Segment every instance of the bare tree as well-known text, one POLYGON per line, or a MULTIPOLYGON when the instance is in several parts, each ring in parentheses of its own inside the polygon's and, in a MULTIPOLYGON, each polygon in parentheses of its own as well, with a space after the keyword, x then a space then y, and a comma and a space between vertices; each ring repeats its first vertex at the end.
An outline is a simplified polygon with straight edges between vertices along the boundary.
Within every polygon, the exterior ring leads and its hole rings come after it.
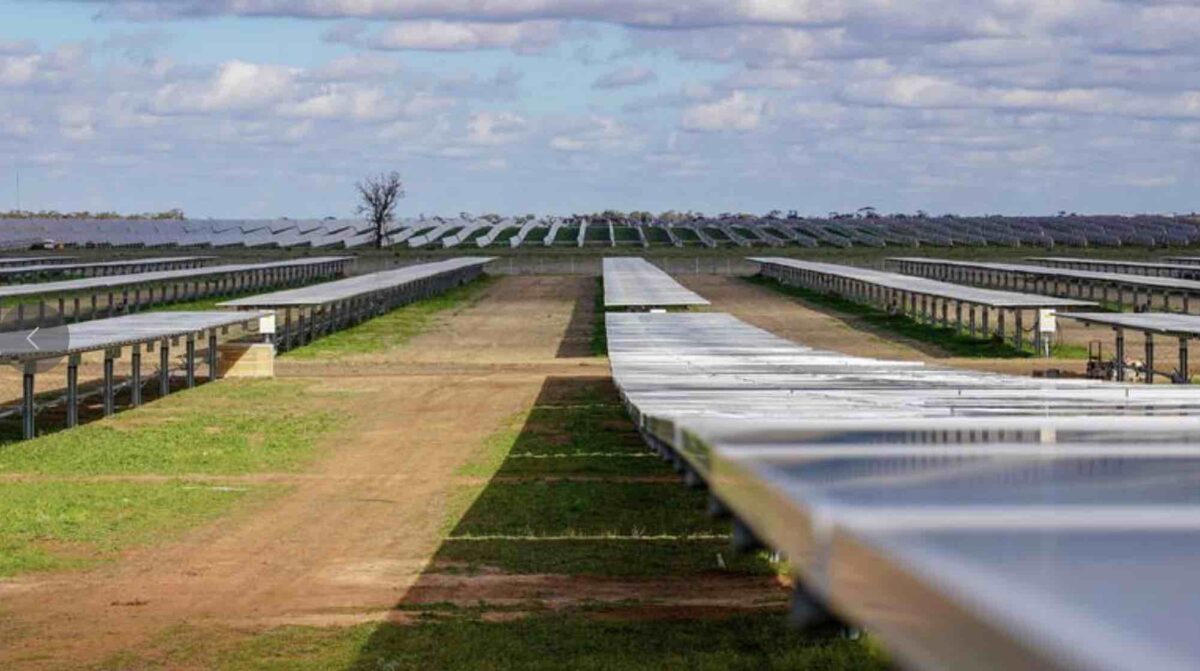
POLYGON ((387 241, 388 226, 394 219, 394 215, 398 200, 405 195, 401 178, 398 172, 393 171, 389 173, 381 173, 375 176, 371 176, 356 184, 361 201, 357 208, 357 213, 365 215, 372 225, 376 248, 382 249, 387 241))

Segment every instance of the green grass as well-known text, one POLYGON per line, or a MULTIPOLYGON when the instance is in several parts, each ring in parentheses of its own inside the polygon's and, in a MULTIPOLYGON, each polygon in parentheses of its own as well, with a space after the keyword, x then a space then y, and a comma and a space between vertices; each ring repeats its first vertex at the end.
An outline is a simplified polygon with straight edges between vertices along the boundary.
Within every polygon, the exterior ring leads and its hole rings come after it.
POLYGON ((180 531, 222 515, 238 502, 268 494, 269 487, 229 488, 178 481, 154 483, 43 481, 23 481, 0 484, 0 577, 38 571, 83 568, 114 558, 124 549, 169 537, 180 531))
POLYGON ((606 327, 603 282, 603 278, 596 278, 596 287, 594 293, 593 307, 594 313, 593 325, 590 343, 590 351, 593 356, 607 356, 607 331, 606 327))
POLYGON ((580 609, 565 613, 541 613, 510 621, 492 622, 476 609, 445 607, 411 625, 364 625, 342 628, 284 627, 257 634, 189 625, 174 628, 152 643, 144 653, 116 655, 98 668, 110 670, 200 668, 230 671, 405 671, 514 670, 529 671, 570 669, 614 671, 660 670, 717 671, 808 669, 827 671, 868 671, 889 669, 886 659, 872 640, 846 640, 826 632, 803 634, 788 629, 777 613, 739 615, 728 618, 621 620, 619 608, 580 609))
POLYGON ((0 446, 0 473, 26 473, 67 475, 138 474, 240 474, 265 471, 296 470, 309 459, 318 438, 339 424, 337 409, 329 407, 330 397, 313 396, 310 383, 294 380, 227 380, 173 395, 100 422, 22 442, 0 446))
POLYGON ((663 538, 648 537, 640 539, 563 539, 545 540, 523 539, 447 539, 439 550, 437 557, 440 562, 454 562, 463 564, 467 573, 479 572, 484 567, 502 567, 509 572, 529 574, 559 574, 616 577, 672 576, 729 573, 745 575, 773 575, 776 571, 763 555, 742 555, 731 552, 729 538, 663 538))
POLYGON ((227 380, 173 395, 105 420, 32 440, 0 446, 0 473, 22 475, 26 478, 0 483, 0 576, 88 566, 115 557, 121 549, 166 538, 219 516, 243 499, 263 499, 282 490, 278 487, 189 483, 187 475, 235 475, 296 470, 312 459, 319 439, 339 425, 338 397, 314 392, 312 382, 293 380, 227 380), (154 481, 95 480, 96 476, 126 476, 159 475, 165 479, 154 481))
POLYGON ((460 474, 489 480, 460 487, 443 530, 446 537, 435 558, 436 565, 470 573, 493 568, 515 573, 559 573, 573 575, 629 576, 684 575, 720 571, 769 576, 776 568, 762 556, 738 557, 729 551, 729 522, 714 520, 705 515, 706 494, 683 487, 676 473, 648 451, 629 420, 610 379, 550 377, 531 411, 515 417, 489 440, 460 474))
POLYGON ((335 360, 342 357, 365 354, 386 352, 401 346, 413 337, 427 330, 439 314, 447 311, 465 308, 476 303, 482 298, 484 291, 494 280, 486 275, 468 284, 455 288, 442 294, 407 305, 348 329, 337 332, 302 347, 286 352, 282 357, 298 360, 313 360, 318 359, 335 360))
POLYGON ((651 535, 728 534, 728 522, 712 520, 704 514, 703 497, 675 482, 580 481, 533 479, 519 482, 493 482, 482 491, 472 506, 455 527, 452 536, 528 535, 539 536, 579 535, 592 536, 611 534, 622 536, 651 535))
MULTIPOLYGON (((980 338, 961 333, 952 328, 918 322, 902 314, 892 314, 875 307, 855 302, 841 297, 783 284, 773 279, 757 276, 744 279, 752 283, 798 299, 813 307, 835 311, 855 318, 880 331, 936 346, 948 356, 968 358, 1028 358, 1036 355, 1031 348, 1017 349, 1007 340, 1002 340, 998 337, 980 338)), ((1059 344, 1052 348, 1052 355, 1058 358, 1075 359, 1086 359, 1087 347, 1070 344, 1059 344)))

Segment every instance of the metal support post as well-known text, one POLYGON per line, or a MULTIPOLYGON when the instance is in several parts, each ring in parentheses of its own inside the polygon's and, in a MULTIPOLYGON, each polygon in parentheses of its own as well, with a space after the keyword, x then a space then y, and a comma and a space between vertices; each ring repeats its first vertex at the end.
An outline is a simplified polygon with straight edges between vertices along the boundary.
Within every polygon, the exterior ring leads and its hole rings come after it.
POLYGON ((1115 334, 1115 347, 1116 369, 1117 380, 1122 382, 1126 380, 1125 349, 1125 343, 1124 330, 1121 328, 1114 328, 1115 334))
POLYGON ((170 342, 166 339, 162 339, 159 350, 160 358, 159 380, 160 396, 164 397, 170 393, 170 371, 169 367, 170 363, 170 342))
POLYGON ((138 407, 142 401, 142 386, 141 363, 141 356, 140 345, 134 344, 131 348, 131 374, 130 403, 132 407, 138 407))
POLYGON ((115 413, 114 392, 114 359, 112 350, 105 351, 105 357, 103 367, 103 411, 105 417, 110 416, 115 413))
POLYGON ((1146 373, 1145 384, 1153 384, 1154 370, 1154 337, 1152 333, 1146 331, 1145 336, 1145 365, 1146 373))
POLYGON ((217 379, 218 363, 217 335, 215 330, 209 332, 208 341, 208 362, 209 382, 213 381, 217 379))
POLYGON ((185 363, 186 381, 186 387, 189 389, 194 388, 195 384, 195 338, 194 334, 188 334, 186 340, 186 359, 185 363))
POLYGON ((22 428, 23 438, 27 440, 35 437, 35 377, 36 365, 33 361, 24 364, 23 377, 22 420, 22 428))
POLYGON ((70 355, 68 359, 67 376, 67 393, 66 424, 68 428, 74 428, 78 423, 78 369, 81 359, 80 355, 70 355))

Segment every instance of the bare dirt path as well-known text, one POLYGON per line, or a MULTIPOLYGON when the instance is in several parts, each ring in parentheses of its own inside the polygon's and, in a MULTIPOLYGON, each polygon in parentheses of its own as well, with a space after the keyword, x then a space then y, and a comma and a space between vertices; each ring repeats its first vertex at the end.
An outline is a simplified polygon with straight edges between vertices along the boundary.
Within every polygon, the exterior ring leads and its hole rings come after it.
MULTIPOLYGON (((958 367, 1025 375, 1051 368, 1081 372, 1086 364, 1080 360, 1050 359, 1003 359, 957 358, 939 354, 928 345, 889 334, 882 334, 852 315, 842 315, 807 306, 796 299, 732 276, 704 275, 680 275, 676 279, 712 302, 711 310, 729 313, 751 324, 785 338, 816 348, 833 350, 853 355, 903 360, 917 360, 958 367)), ((1088 338, 1104 338, 1107 332, 1094 330, 1086 331, 1064 321, 1063 327, 1069 342, 1085 344, 1088 338)))
POLYGON ((90 572, 48 575, 0 583, 0 660, 24 668, 80 667, 146 640, 176 624, 215 622, 251 625, 339 623, 383 618, 421 573, 438 546, 456 470, 480 450, 483 440, 533 403, 548 373, 608 376, 605 360, 559 358, 559 350, 579 300, 590 300, 594 284, 590 278, 508 277, 491 284, 481 302, 440 320, 434 328, 391 353, 354 358, 342 364, 279 361, 279 374, 319 378, 317 392, 366 391, 349 428, 333 439, 329 454, 300 477, 288 478, 289 491, 265 505, 222 520, 165 545, 129 552, 119 562, 90 572))

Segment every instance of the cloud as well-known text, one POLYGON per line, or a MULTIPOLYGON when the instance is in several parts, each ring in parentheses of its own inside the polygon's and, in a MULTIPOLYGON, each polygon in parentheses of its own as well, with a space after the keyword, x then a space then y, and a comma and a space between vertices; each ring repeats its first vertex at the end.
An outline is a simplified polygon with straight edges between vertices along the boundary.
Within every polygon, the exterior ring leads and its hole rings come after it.
MULTIPOLYGON (((778 0, 692 0, 686 3, 669 3, 656 0, 495 0, 488 2, 469 0, 90 0, 105 5, 104 16, 135 20, 155 20, 226 15, 257 16, 280 16, 317 19, 350 18, 371 19, 446 18, 493 21, 516 21, 540 19, 574 19, 615 22, 627 25, 678 28, 730 23, 773 24, 816 24, 830 22, 846 15, 851 3, 831 2, 782 2, 778 0)), ((868 0, 859 3, 866 12, 890 7, 886 0, 868 0)))
POLYGON ((509 112, 480 112, 472 115, 467 124, 467 143, 475 145, 498 145, 509 144, 518 140, 529 129, 530 123, 525 117, 509 112))
POLYGON ((641 147, 642 142, 630 129, 615 118, 603 116, 593 116, 570 125, 554 135, 550 140, 549 146, 556 151, 570 153, 597 152, 620 152, 636 150, 641 147))
POLYGON ((764 99, 748 95, 742 91, 736 91, 727 96, 710 103, 704 103, 692 106, 685 110, 682 117, 682 126, 685 130, 709 132, 716 131, 750 131, 758 128, 767 112, 767 104, 764 99))
POLYGON ((154 94, 154 107, 157 111, 182 114, 195 113, 247 111, 263 108, 283 100, 293 91, 297 72, 291 68, 238 61, 222 63, 213 75, 200 81, 179 81, 166 84, 154 94))
POLYGON ((652 70, 642 66, 631 65, 607 72, 596 79, 592 85, 593 89, 607 90, 647 84, 657 81, 657 74, 652 70))
POLYGON ((285 106, 282 111, 285 115, 309 119, 343 119, 363 121, 374 121, 392 119, 400 114, 400 105, 390 98, 385 91, 377 88, 366 88, 353 85, 338 84, 324 87, 320 92, 285 106))
POLYGON ((418 167, 411 204, 426 211, 578 209, 587 205, 706 209, 754 209, 758 205, 850 210, 866 201, 889 210, 1187 209, 1200 180, 1194 157, 1200 142, 1200 90, 1192 75, 1200 66, 1200 4, 1180 0, 977 0, 700 0, 672 3, 649 0, 86 0, 102 19, 89 24, 87 42, 59 44, 49 31, 0 42, 0 172, 17 157, 36 157, 95 193, 115 193, 143 211, 173 193, 197 194, 203 208, 225 207, 228 215, 279 214, 256 207, 324 211, 365 168, 418 167), (272 16, 293 17, 294 36, 324 31, 325 45, 296 44, 273 59, 244 41, 272 16), (177 48, 224 31, 234 37, 214 51, 177 48), (464 169, 494 169, 468 193, 455 187, 464 169), (169 24, 137 26, 102 20, 115 16, 169 24), (337 57, 313 63, 321 52, 337 57))
POLYGON ((339 42, 370 49, 392 51, 406 50, 429 51, 467 51, 493 49, 508 49, 521 53, 531 53, 541 51, 557 43, 561 36, 559 23, 554 21, 536 21, 509 23, 460 22, 439 20, 413 20, 393 23, 374 33, 354 24, 327 32, 325 37, 328 41, 339 42))

